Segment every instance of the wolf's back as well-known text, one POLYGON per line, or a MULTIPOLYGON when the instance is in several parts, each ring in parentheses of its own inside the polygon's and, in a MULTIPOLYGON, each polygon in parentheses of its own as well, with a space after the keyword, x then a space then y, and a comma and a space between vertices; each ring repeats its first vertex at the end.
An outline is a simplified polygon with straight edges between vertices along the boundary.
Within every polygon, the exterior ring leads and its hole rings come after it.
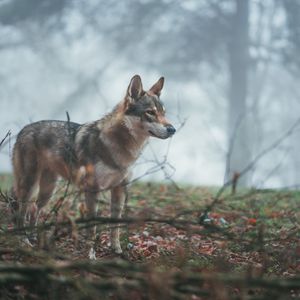
POLYGON ((15 148, 20 148, 25 151, 31 151, 45 149, 51 149, 62 150, 66 148, 73 148, 74 141, 76 133, 80 125, 76 123, 72 122, 60 121, 48 120, 50 121, 41 121, 30 124, 24 127, 20 132, 17 137, 15 148))

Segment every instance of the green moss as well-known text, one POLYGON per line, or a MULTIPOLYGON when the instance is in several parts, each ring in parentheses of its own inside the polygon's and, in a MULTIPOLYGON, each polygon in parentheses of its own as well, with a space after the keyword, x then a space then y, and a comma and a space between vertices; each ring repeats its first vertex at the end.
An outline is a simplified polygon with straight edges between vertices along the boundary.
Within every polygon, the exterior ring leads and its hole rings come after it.
POLYGON ((7 173, 0 173, 0 189, 3 191, 7 191, 12 187, 13 183, 13 178, 11 174, 7 173))

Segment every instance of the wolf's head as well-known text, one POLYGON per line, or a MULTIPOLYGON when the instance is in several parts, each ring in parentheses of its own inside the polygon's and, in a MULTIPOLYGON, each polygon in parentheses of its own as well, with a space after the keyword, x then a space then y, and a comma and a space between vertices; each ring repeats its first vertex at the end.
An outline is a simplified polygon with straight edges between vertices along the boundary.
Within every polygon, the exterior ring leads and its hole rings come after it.
POLYGON ((165 109, 159 97, 164 84, 164 78, 162 77, 147 91, 143 90, 142 82, 139 75, 135 75, 130 81, 125 98, 125 114, 128 118, 133 126, 131 127, 137 126, 147 135, 156 137, 161 139, 165 139, 172 136, 176 130, 165 117, 165 109))

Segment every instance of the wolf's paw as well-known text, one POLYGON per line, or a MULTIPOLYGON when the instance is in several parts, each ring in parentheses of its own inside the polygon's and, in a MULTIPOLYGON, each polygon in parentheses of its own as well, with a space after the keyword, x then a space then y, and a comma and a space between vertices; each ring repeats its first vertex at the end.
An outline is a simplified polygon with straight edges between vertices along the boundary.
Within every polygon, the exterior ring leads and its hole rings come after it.
POLYGON ((93 247, 91 248, 90 249, 88 255, 89 259, 92 260, 96 260, 96 253, 93 247))
POLYGON ((122 250, 120 245, 116 245, 112 247, 113 252, 116 254, 122 254, 123 251, 122 250))
POLYGON ((29 237, 24 237, 22 238, 21 239, 21 244, 31 248, 33 248, 33 246, 29 239, 27 238, 29 237))

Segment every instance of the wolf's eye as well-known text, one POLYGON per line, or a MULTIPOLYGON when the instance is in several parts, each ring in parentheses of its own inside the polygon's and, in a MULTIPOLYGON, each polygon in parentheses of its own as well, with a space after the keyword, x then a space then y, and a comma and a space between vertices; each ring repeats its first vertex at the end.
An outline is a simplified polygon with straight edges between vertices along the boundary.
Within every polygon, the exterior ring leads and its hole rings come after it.
POLYGON ((145 112, 147 116, 148 115, 151 116, 155 116, 156 115, 154 111, 153 110, 149 110, 145 112))

